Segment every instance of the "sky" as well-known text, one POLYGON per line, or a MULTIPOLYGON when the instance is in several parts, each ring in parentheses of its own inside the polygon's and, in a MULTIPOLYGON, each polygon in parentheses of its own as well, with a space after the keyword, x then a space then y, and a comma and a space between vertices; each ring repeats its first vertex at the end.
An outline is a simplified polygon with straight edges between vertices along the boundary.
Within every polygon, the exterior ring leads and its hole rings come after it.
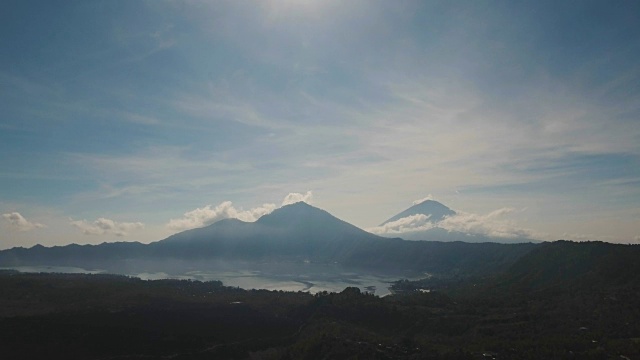
POLYGON ((233 216, 249 222, 291 201, 305 200, 356 226, 370 230, 424 197, 435 199, 473 220, 477 230, 499 228, 544 240, 566 239, 640 243, 640 3, 636 1, 342 1, 324 0, 200 1, 8 1, 1 2, 0 20, 0 247, 102 243, 106 241, 157 241, 179 231, 233 216))

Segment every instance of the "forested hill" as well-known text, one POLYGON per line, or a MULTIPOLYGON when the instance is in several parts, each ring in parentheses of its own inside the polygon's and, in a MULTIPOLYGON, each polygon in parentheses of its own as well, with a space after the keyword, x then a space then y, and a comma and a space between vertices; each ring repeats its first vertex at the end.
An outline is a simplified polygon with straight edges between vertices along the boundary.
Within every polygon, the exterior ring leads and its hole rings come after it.
POLYGON ((557 241, 549 243, 544 243, 537 247, 514 263, 503 277, 503 284, 513 288, 541 289, 548 288, 581 288, 588 287, 599 288, 622 287, 640 287, 640 245, 632 245, 614 244, 602 242, 583 242, 557 241))

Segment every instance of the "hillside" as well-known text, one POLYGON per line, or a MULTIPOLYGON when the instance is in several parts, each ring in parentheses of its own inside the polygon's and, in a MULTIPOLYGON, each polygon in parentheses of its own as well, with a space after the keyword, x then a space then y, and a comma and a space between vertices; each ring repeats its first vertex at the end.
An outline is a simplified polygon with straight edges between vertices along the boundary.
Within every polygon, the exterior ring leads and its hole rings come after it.
POLYGON ((501 280, 501 285, 514 290, 519 289, 530 289, 535 290, 555 288, 562 288, 581 289, 588 288, 601 289, 627 287, 633 287, 640 288, 640 245, 627 245, 598 242, 587 242, 579 243, 567 241, 557 241, 542 244, 521 258, 510 267, 501 280))

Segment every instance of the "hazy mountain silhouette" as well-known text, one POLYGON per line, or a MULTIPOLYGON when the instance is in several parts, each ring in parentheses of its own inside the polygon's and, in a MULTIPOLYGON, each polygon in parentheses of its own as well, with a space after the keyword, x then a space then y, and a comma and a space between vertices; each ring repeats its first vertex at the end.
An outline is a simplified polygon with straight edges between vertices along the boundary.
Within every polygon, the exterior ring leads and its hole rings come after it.
POLYGON ((208 226, 179 233, 157 242, 146 245, 138 243, 106 243, 99 245, 74 245, 51 247, 35 246, 29 249, 19 248, 0 251, 0 266, 40 265, 61 266, 76 266, 90 269, 98 268, 125 273, 144 264, 148 267, 152 263, 157 272, 175 263, 187 264, 192 269, 198 264, 205 266, 216 262, 241 263, 245 265, 283 262, 337 264, 346 267, 388 272, 450 272, 463 273, 494 272, 505 268, 533 248, 533 244, 506 245, 502 244, 470 244, 459 242, 446 243, 436 242, 418 242, 384 238, 364 231, 333 216, 325 211, 301 202, 282 207, 252 223, 231 219, 222 220, 208 226))
POLYGON ((452 210, 438 201, 431 200, 427 200, 420 203, 416 204, 383 222, 380 226, 384 225, 391 222, 410 216, 421 214, 429 216, 429 221, 434 223, 443 220, 447 216, 456 215, 455 211, 452 210))
POLYGON ((500 237, 493 237, 481 234, 468 233, 452 230, 445 229, 438 226, 438 223, 448 217, 457 215, 456 212, 438 201, 431 200, 427 200, 414 205, 383 222, 380 227, 407 217, 417 215, 424 215, 428 216, 427 222, 434 226, 423 230, 410 231, 406 231, 402 233, 382 234, 385 237, 400 237, 406 240, 423 241, 438 241, 449 242, 458 241, 474 243, 488 242, 505 243, 515 243, 538 242, 529 238, 519 237, 508 238, 500 237))
POLYGON ((222 220, 206 227, 190 230, 173 235, 166 239, 149 245, 158 253, 167 256, 178 254, 191 257, 219 257, 256 260, 281 258, 330 262, 341 256, 351 253, 359 245, 367 241, 378 241, 384 239, 345 222, 322 210, 301 201, 278 209, 252 223, 231 219, 222 220))

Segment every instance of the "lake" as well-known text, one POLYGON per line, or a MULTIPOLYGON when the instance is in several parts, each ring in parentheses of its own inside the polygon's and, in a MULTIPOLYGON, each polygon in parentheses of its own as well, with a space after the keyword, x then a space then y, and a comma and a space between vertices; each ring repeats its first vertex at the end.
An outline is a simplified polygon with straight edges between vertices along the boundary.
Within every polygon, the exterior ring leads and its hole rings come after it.
POLYGON ((393 282, 403 278, 414 280, 429 274, 408 276, 365 273, 350 271, 337 265, 315 264, 259 264, 249 269, 224 267, 203 267, 199 269, 189 268, 170 271, 158 271, 155 267, 122 272, 99 269, 90 270, 77 267, 45 266, 22 266, 7 268, 2 268, 32 273, 46 272, 51 273, 86 273, 90 274, 113 273, 136 277, 144 280, 177 279, 207 281, 217 280, 222 281, 224 285, 246 289, 258 289, 292 291, 300 291, 314 293, 325 291, 330 292, 339 292, 348 287, 356 287, 379 296, 384 296, 391 293, 389 288, 393 282))

